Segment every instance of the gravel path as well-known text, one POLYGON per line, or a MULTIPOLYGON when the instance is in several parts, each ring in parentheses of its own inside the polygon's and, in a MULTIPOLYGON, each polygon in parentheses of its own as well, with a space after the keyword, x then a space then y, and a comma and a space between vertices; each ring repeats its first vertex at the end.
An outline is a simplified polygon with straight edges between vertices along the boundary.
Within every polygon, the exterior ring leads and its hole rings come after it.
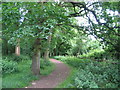
POLYGON ((39 79, 41 80, 37 80, 33 82, 32 81, 32 85, 25 88, 54 88, 63 81, 64 81, 69 74, 70 72, 70 68, 62 62, 54 59, 50 59, 50 61, 54 63, 56 65, 55 69, 50 75, 46 76, 43 76, 39 79))

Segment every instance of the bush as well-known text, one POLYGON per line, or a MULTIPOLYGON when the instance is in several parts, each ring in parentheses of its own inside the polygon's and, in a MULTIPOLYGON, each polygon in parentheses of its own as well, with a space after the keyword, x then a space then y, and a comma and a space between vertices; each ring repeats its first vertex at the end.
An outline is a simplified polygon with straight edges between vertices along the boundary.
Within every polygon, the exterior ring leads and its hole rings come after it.
MULTIPOLYGON (((31 68, 30 67, 32 63, 32 60, 27 60, 29 61, 25 60, 27 61, 23 61, 19 63, 18 64, 13 66, 13 67, 17 66, 18 68, 18 70, 19 72, 9 74, 3 75, 2 80, 2 87, 5 88, 23 88, 31 84, 29 83, 32 82, 34 80, 40 79, 39 78, 39 77, 32 74, 31 68)), ((40 74, 43 75, 49 75, 54 69, 54 65, 53 67, 54 64, 51 65, 50 63, 51 66, 47 66, 49 62, 48 63, 44 63, 44 65, 42 64, 44 68, 44 69, 45 70, 41 69, 40 74), (46 67, 44 67, 45 64, 46 67)), ((9 62, 8 59, 7 61, 9 62)), ((15 61, 10 61, 13 62, 15 61)))
POLYGON ((20 62, 24 60, 30 60, 30 57, 29 57, 25 55, 16 56, 14 53, 13 55, 9 56, 11 55, 7 56, 3 56, 3 59, 9 59, 13 61, 20 62))
POLYGON ((103 60, 105 57, 106 59, 108 54, 104 51, 102 50, 94 50, 86 54, 80 55, 79 58, 85 58, 94 59, 103 60))
POLYGON ((92 62, 88 59, 80 59, 76 57, 72 56, 57 56, 59 57, 55 56, 57 57, 53 57, 64 62, 74 67, 83 67, 89 63, 90 62, 92 62))
POLYGON ((118 76, 118 61, 116 60, 108 60, 101 62, 99 62, 87 59, 82 59, 72 56, 59 56, 57 57, 58 56, 54 57, 57 58, 57 59, 65 62, 71 66, 76 68, 77 69, 77 73, 75 73, 75 74, 72 78, 71 83, 70 81, 66 87, 67 88, 117 88, 119 85, 120 80, 118 76))
POLYGON ((87 71, 86 71, 82 69, 81 71, 80 69, 80 72, 76 74, 74 81, 74 86, 77 88, 98 88, 98 86, 96 82, 95 81, 95 77, 91 72, 87 71))
POLYGON ((55 59, 65 62, 65 60, 66 60, 68 56, 54 56, 55 59))
POLYGON ((45 61, 46 60, 42 59, 40 61, 40 67, 41 69, 45 69, 46 66, 51 66, 52 64, 49 60, 45 61))
POLYGON ((17 63, 16 62, 4 59, 3 61, 2 59, 2 73, 4 74, 8 73, 17 72, 18 70, 17 63))
POLYGON ((27 56, 24 55, 16 56, 14 53, 12 57, 13 61, 19 62, 25 60, 29 60, 31 59, 27 56))
POLYGON ((110 52, 102 50, 96 50, 98 49, 94 50, 93 50, 86 54, 80 55, 79 54, 79 58, 86 59, 86 58, 93 59, 99 61, 107 60, 110 59, 114 60, 115 59, 115 55, 110 53, 110 52))
POLYGON ((107 66, 103 66, 97 62, 92 62, 90 63, 84 67, 84 70, 82 67, 82 70, 80 66, 78 70, 78 71, 74 77, 73 79, 73 83, 70 84, 70 88, 72 85, 72 87, 79 88, 117 88, 119 84, 119 80, 120 82, 118 75, 118 66, 115 64, 108 64, 107 66))

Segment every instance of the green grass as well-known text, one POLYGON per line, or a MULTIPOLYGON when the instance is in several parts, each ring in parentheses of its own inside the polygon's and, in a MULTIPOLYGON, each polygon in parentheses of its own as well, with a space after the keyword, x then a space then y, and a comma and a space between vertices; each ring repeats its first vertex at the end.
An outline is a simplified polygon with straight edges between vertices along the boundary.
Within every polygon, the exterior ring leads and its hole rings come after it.
POLYGON ((48 75, 54 70, 55 66, 55 64, 51 63, 51 66, 45 66, 45 68, 44 69, 40 69, 42 70, 40 71, 42 75, 48 75))
MULTIPOLYGON (((31 60, 27 60, 27 61, 20 62, 18 65, 18 68, 19 72, 17 72, 9 74, 5 74, 2 78, 2 88, 23 88, 29 85, 31 81, 36 80, 40 79, 39 78, 39 77, 32 75, 31 69, 30 68, 31 64, 31 60)), ((49 66, 47 66, 43 69, 45 70, 41 70, 42 75, 46 75, 50 74, 53 70, 54 68, 54 64, 53 64, 49 66)))
POLYGON ((19 62, 18 68, 19 72, 8 74, 4 75, 2 79, 2 87, 5 88, 21 88, 26 86, 30 84, 29 83, 30 81, 38 79, 38 77, 32 75, 32 73, 30 69, 31 62, 29 59, 28 61, 24 61, 20 63, 19 62))

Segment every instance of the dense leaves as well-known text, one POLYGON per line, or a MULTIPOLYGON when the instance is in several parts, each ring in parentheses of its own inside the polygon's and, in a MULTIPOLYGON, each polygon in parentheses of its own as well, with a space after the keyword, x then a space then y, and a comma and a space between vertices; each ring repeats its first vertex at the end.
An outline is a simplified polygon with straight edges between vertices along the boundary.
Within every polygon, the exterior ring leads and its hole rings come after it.
MULTIPOLYGON (((36 2, 32 3, 28 2, 24 3, 16 3, 18 2, 12 3, 2 3, 3 7, 3 24, 2 22, 3 28, 3 39, 10 43, 16 45, 17 43, 17 39, 19 39, 25 42, 20 42, 21 46, 25 49, 26 44, 30 44, 30 46, 28 50, 33 47, 33 43, 36 38, 41 38, 41 44, 43 52, 48 46, 47 45, 50 45, 45 41, 49 38, 47 37, 52 34, 51 48, 49 47, 52 53, 56 54, 56 55, 60 54, 62 55, 67 54, 71 54, 75 55, 82 54, 88 52, 89 48, 87 49, 83 49, 87 47, 83 41, 83 39, 87 38, 83 33, 91 35, 94 35, 104 46, 104 47, 108 53, 109 52, 114 53, 115 57, 119 59, 119 31, 118 18, 119 20, 118 14, 119 10, 117 6, 119 6, 119 3, 115 2, 88 2, 90 3, 82 2, 77 2, 79 3, 72 2, 64 3, 66 2, 59 3, 55 2, 51 3, 50 2, 46 3, 38 3, 36 2), (86 24, 82 24, 82 28, 81 26, 76 26, 76 21, 72 18, 75 17, 78 16, 88 19, 87 20, 86 24), (79 33, 80 34, 76 34, 76 28, 78 30, 77 33, 79 33), (73 42, 74 40, 77 42, 73 42), (26 41, 30 41, 29 43, 26 41), (76 45, 73 44, 76 43, 76 45), (51 30, 52 32, 49 31, 51 30), (81 38, 82 40, 79 39, 81 38), (72 44, 71 43, 72 40, 72 44)), ((2 44, 6 44, 8 43, 4 43, 2 44)))
POLYGON ((8 61, 7 57, 6 60, 5 58, 2 62, 2 74, 6 74, 15 72, 19 72, 18 71, 17 63, 13 61, 8 61))
POLYGON ((119 80, 118 76, 118 72, 119 74, 118 67, 118 61, 112 62, 114 61, 107 60, 109 61, 100 62, 84 59, 80 59, 75 57, 65 56, 56 56, 55 58, 59 59, 59 60, 63 61, 68 64, 72 66, 73 67, 77 68, 77 71, 71 79, 71 82, 68 83, 66 87, 71 88, 117 88, 119 85, 120 78, 119 80))

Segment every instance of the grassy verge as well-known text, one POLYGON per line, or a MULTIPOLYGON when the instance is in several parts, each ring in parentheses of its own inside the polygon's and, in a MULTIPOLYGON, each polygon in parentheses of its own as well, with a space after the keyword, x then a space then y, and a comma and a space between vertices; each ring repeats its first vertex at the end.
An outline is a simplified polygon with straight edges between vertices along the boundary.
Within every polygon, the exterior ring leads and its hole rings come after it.
POLYGON ((18 68, 19 72, 11 73, 12 74, 7 74, 3 75, 2 82, 2 87, 5 88, 20 88, 28 85, 30 81, 37 79, 39 78, 37 77, 32 75, 30 68, 31 61, 29 59, 28 61, 24 61, 18 64, 18 68))
POLYGON ((78 70, 74 68, 67 64, 70 68, 70 70, 71 70, 69 75, 63 82, 59 84, 56 88, 66 88, 70 83, 71 81, 72 83, 72 78, 77 71, 78 70))
POLYGON ((48 75, 54 70, 55 66, 56 65, 51 62, 51 66, 47 66, 43 69, 41 69, 41 74, 44 75, 48 75))
MULTIPOLYGON (((31 64, 31 60, 27 60, 27 61, 20 62, 18 65, 18 68, 19 72, 11 73, 12 74, 7 74, 3 75, 2 80, 2 88, 22 88, 29 85, 31 81, 39 79, 39 77, 32 75, 31 69, 30 68, 31 64)), ((53 70, 55 65, 53 63, 49 66, 47 66, 42 70, 41 68, 41 71, 42 75, 46 75, 50 74, 53 70)))

